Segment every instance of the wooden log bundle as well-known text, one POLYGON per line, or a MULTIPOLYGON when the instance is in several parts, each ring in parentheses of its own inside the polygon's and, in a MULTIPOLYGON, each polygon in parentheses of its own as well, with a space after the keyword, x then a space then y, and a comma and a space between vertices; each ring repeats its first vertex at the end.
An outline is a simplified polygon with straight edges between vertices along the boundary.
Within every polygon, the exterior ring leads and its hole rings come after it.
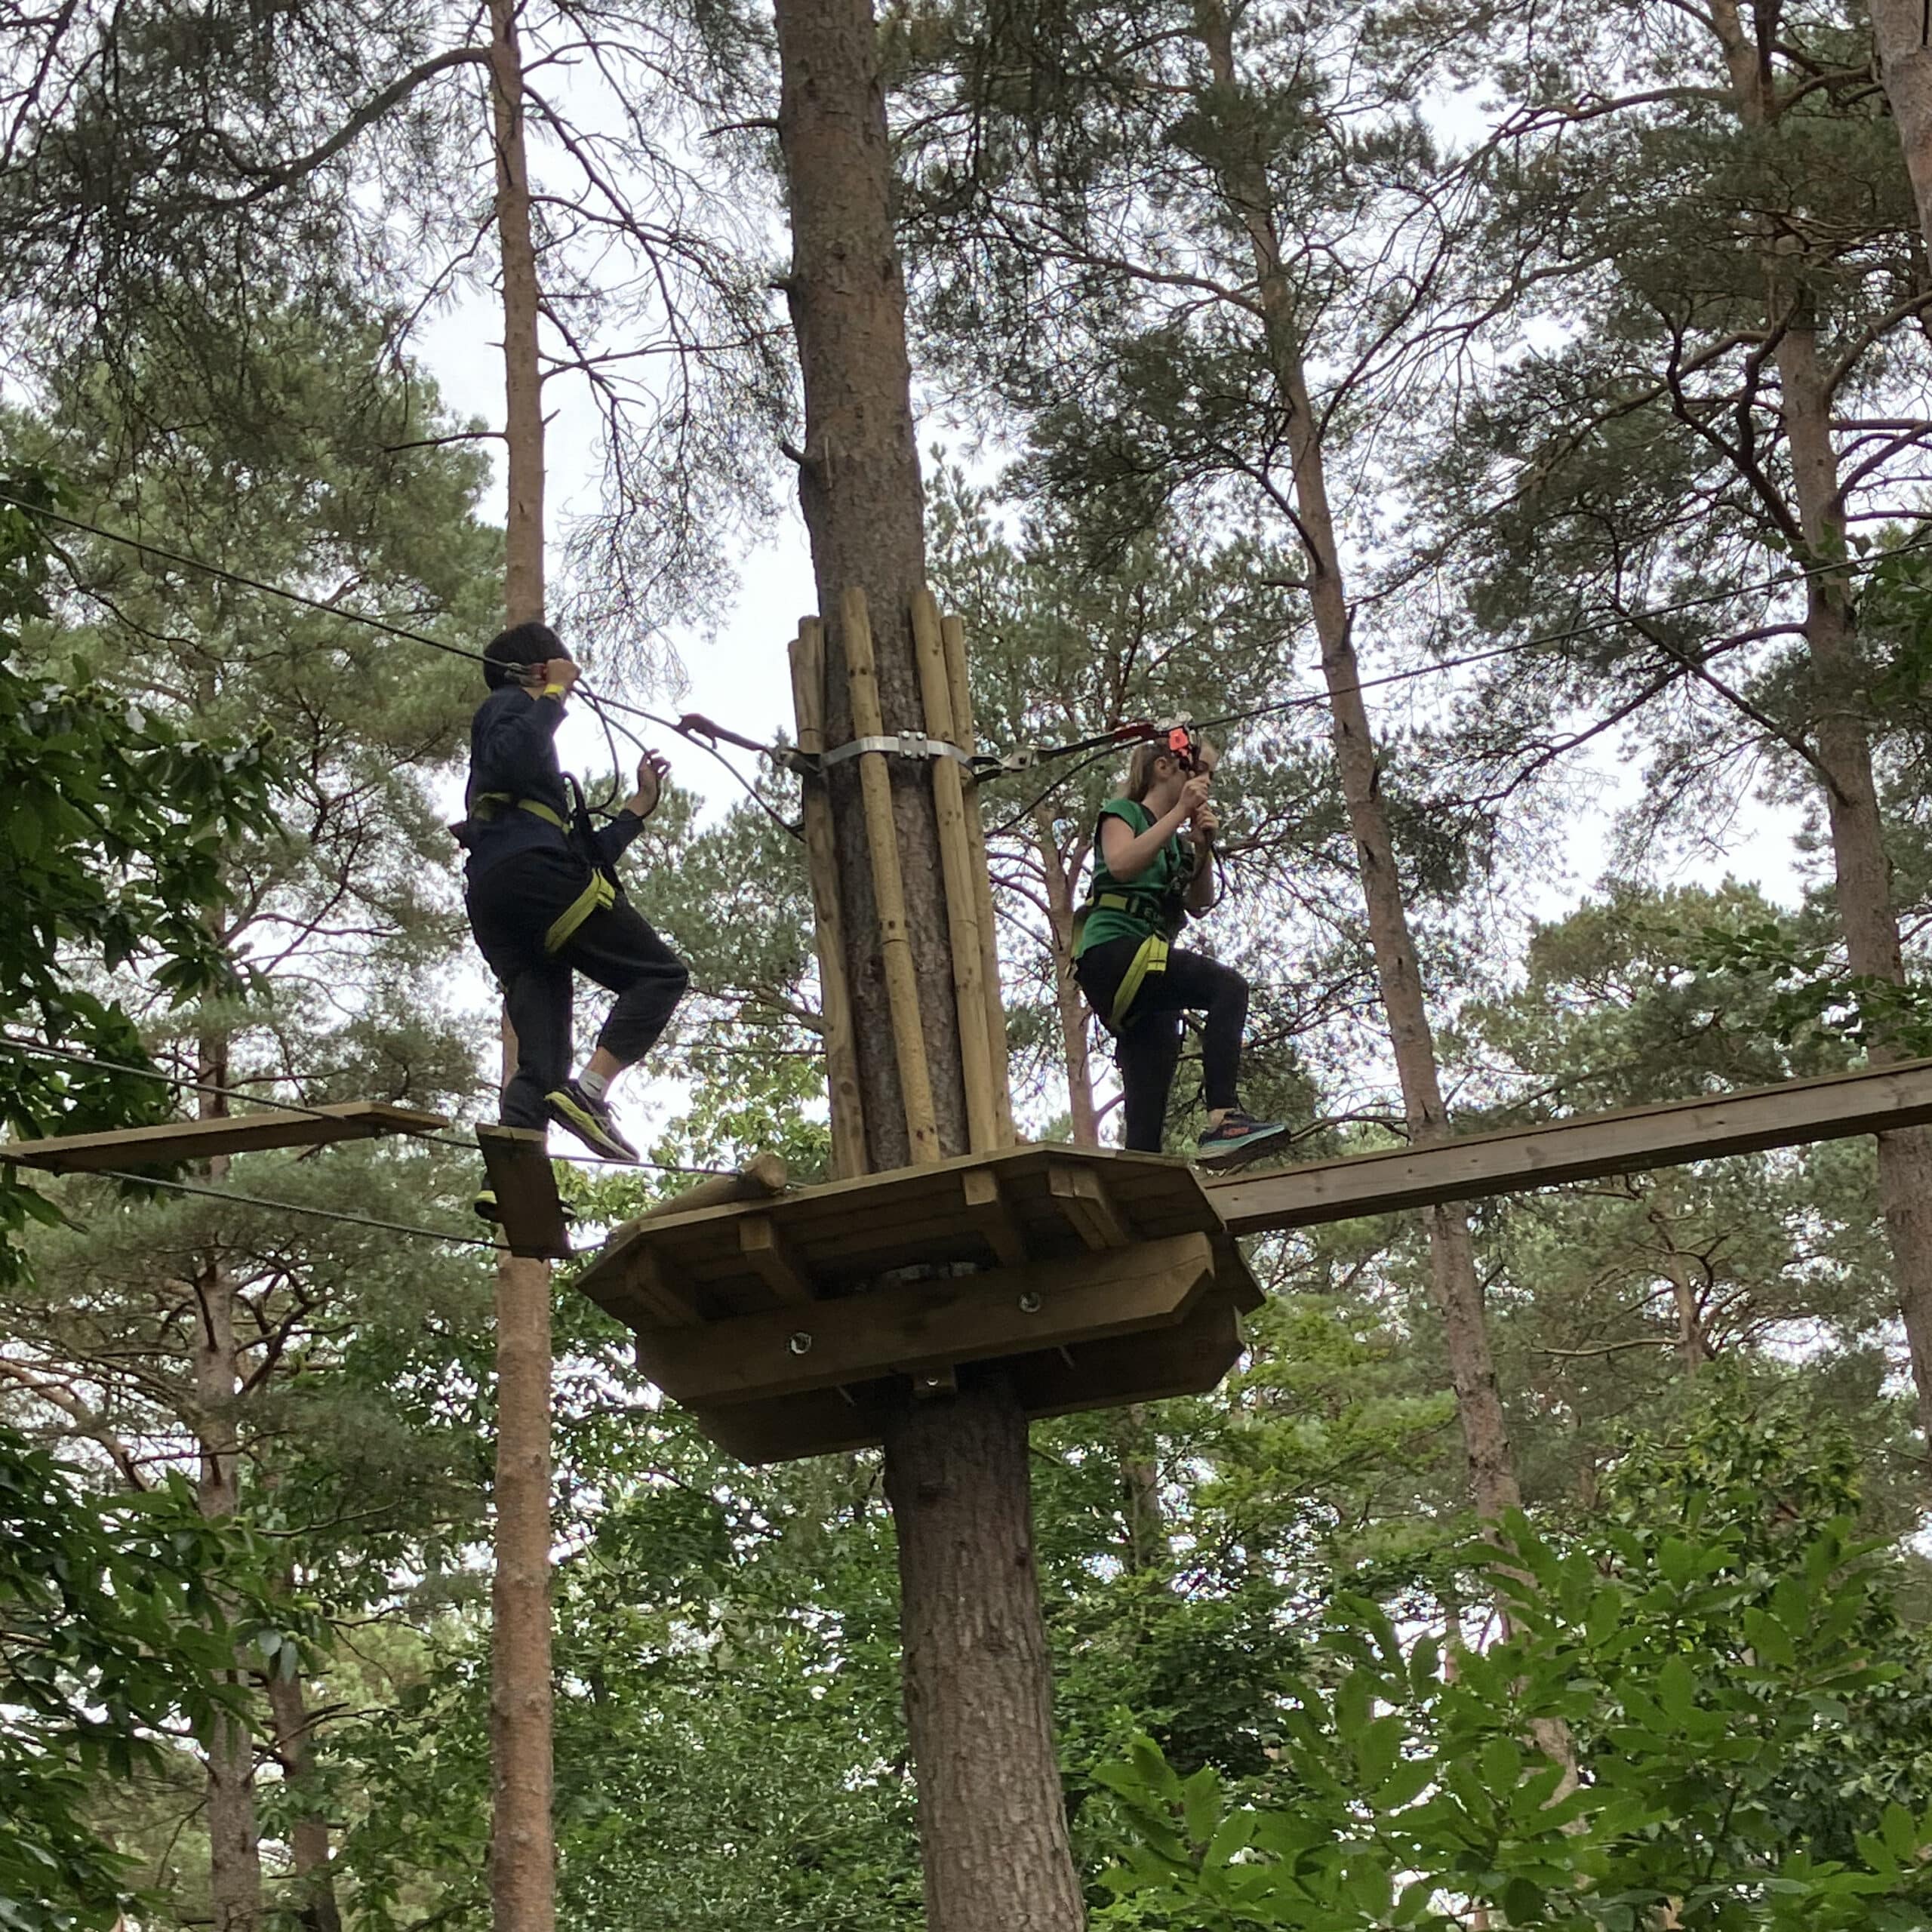
MULTIPOLYGON (((970 1150, 981 1153, 1014 1143, 993 907, 977 789, 962 760, 943 753, 931 759, 953 983, 963 1064, 970 1150)), ((941 1158, 919 1011, 902 864, 894 819, 890 752, 873 749, 858 755, 859 773, 897 1071, 914 1164, 930 1164, 941 1158)), ((868 1170, 865 1132, 831 813, 823 777, 808 774, 804 783, 804 830, 814 909, 835 1178, 851 1178, 868 1170)), ((861 740, 906 735, 974 750, 962 625, 941 615, 929 591, 918 593, 911 612, 920 679, 924 726, 884 719, 878 694, 869 614, 863 591, 851 589, 841 598, 840 613, 854 734, 861 740)), ((826 653, 822 620, 807 617, 789 650, 798 748, 810 755, 836 749, 826 743, 826 653)))

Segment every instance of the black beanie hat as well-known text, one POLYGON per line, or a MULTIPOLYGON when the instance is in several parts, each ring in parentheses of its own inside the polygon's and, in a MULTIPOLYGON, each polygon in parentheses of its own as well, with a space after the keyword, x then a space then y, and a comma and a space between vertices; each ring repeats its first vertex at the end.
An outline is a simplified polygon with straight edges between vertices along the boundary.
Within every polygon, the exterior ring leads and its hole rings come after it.
POLYGON ((537 665, 558 658, 569 659, 570 654, 551 627, 538 621, 529 621, 508 628, 494 638, 485 649, 484 676, 492 691, 512 681, 509 667, 537 665))

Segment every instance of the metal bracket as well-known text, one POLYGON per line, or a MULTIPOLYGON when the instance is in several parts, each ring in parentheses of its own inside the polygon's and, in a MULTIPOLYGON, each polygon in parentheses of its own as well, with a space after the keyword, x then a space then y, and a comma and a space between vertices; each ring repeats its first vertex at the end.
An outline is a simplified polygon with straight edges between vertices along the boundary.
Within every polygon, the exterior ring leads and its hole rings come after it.
POLYGON ((972 769, 975 763, 973 755, 958 746, 909 731, 891 734, 863 737, 820 753, 817 760, 821 771, 866 753, 875 752, 919 760, 949 755, 972 769))

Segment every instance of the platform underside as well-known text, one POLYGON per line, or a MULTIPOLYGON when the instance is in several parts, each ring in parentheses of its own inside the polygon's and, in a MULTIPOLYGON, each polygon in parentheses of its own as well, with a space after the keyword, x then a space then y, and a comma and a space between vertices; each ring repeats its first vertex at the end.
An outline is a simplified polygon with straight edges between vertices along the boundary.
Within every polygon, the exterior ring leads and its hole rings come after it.
POLYGON ((577 1284, 592 1300, 637 1331, 639 1365, 666 1393, 693 1410, 714 1440, 749 1462, 768 1462, 876 1443, 895 1404, 924 1395, 942 1400, 961 1365, 996 1361, 1014 1375, 1029 1415, 1045 1415, 1200 1392, 1214 1386, 1239 1356, 1239 1312, 1260 1300, 1251 1276, 1192 1168, 1168 1158, 1057 1146, 1024 1146, 641 1223, 612 1243, 577 1284))

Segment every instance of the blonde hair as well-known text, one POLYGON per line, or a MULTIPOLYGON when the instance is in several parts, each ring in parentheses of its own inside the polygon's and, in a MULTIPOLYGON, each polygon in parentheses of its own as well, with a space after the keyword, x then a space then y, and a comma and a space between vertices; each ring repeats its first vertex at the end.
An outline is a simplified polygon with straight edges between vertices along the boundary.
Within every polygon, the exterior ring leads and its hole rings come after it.
MULTIPOLYGON (((1131 759, 1123 795, 1137 802, 1143 801, 1155 781, 1155 767, 1160 760, 1173 757, 1164 738, 1145 740, 1136 746, 1131 759)), ((1219 760, 1219 748, 1203 735, 1196 734, 1197 757, 1206 761, 1210 771, 1219 760)))

